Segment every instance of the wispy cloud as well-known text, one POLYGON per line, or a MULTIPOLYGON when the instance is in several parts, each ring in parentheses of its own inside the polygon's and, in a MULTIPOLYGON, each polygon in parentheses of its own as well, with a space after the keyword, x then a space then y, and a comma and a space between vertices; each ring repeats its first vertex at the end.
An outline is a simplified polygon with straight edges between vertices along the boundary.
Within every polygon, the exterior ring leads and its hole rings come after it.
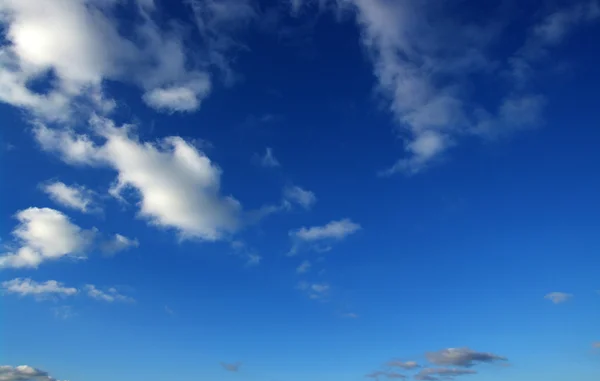
POLYGON ((296 268, 296 272, 299 274, 301 274, 305 273, 309 271, 312 265, 311 265, 310 261, 306 260, 305 260, 296 268))
POLYGON ((258 160, 260 165, 267 168, 272 168, 279 167, 281 166, 280 162, 276 159, 273 153, 272 148, 268 147, 267 147, 264 154, 258 160))
POLYGON ((96 212, 101 210, 95 200, 96 196, 94 192, 91 191, 83 186, 75 185, 66 185, 65 183, 58 181, 53 181, 41 185, 44 192, 55 202, 65 207, 78 210, 84 213, 89 213, 96 212))
POLYGON ((438 351, 425 353, 428 361, 435 365, 452 366, 470 367, 478 363, 488 363, 496 361, 506 361, 506 358, 492 353, 475 351, 468 348, 449 348, 438 351))
POLYGON ((101 244, 101 248, 105 254, 112 255, 116 254, 116 253, 130 249, 130 248, 139 247, 139 243, 137 239, 132 239, 127 237, 120 234, 115 234, 112 238, 106 241, 101 244))
POLYGON ((316 203, 317 199, 315 194, 311 191, 302 188, 298 186, 292 185, 294 186, 288 186, 284 188, 284 198, 289 201, 295 203, 308 210, 316 203))
POLYGON ((32 296, 38 299, 43 299, 55 297, 63 297, 72 296, 78 293, 78 289, 71 287, 67 287, 63 284, 54 280, 39 283, 28 278, 16 278, 12 280, 2 282, 2 287, 6 293, 15 294, 22 296, 32 296))
POLYGON ((136 301, 132 298, 119 293, 117 289, 113 287, 109 288, 105 291, 98 289, 95 285, 88 284, 84 286, 88 296, 94 299, 110 303, 117 302, 122 302, 131 303, 136 301))
POLYGON ((229 363, 220 362, 221 366, 227 371, 232 372, 238 372, 243 364, 241 362, 229 363))
POLYGON ((548 294, 543 297, 548 300, 555 304, 559 304, 564 303, 571 299, 573 296, 572 294, 561 292, 552 292, 548 294))
POLYGON ((316 251, 322 252, 331 250, 331 243, 343 240, 348 236, 354 234, 360 230, 361 226, 349 219, 341 219, 332 221, 323 226, 303 227, 298 229, 292 230, 288 233, 292 241, 292 246, 286 255, 291 256, 296 255, 302 246, 307 245, 312 249, 316 251))

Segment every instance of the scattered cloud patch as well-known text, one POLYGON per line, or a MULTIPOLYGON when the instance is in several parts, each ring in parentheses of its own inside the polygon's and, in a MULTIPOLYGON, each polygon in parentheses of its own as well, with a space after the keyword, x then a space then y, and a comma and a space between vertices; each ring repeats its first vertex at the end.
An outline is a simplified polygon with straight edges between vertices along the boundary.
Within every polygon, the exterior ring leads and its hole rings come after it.
POLYGON ((109 255, 113 255, 119 252, 127 250, 131 248, 135 248, 139 247, 139 243, 137 239, 132 239, 127 237, 120 234, 116 234, 109 240, 104 242, 101 246, 104 253, 109 255))
POLYGON ((72 223, 68 217, 59 211, 48 208, 37 208, 33 207, 17 212, 16 217, 20 224, 12 231, 17 247, 13 252, 3 253, 0 257, 0 268, 36 268, 46 260, 57 260, 66 256, 82 256, 91 244, 96 233, 95 229, 89 230, 84 230, 72 223))
POLYGON ((296 268, 296 272, 299 274, 301 274, 305 273, 309 271, 312 265, 311 265, 310 261, 306 260, 305 260, 296 268))
POLYGON ((552 292, 544 296, 544 299, 550 300, 551 302, 555 304, 559 304, 564 303, 571 299, 573 296, 572 294, 561 292, 552 292))
POLYGON ((281 166, 280 162, 276 159, 273 153, 272 148, 268 147, 267 147, 265 151, 265 154, 260 157, 259 159, 259 163, 262 167, 271 168, 279 167, 281 166))
POLYGON ((42 185, 43 191, 55 202, 62 206, 80 211, 84 213, 91 213, 99 210, 95 202, 95 193, 82 186, 74 185, 69 186, 59 181, 54 181, 42 185))
POLYGON ((113 287, 112 287, 105 291, 100 290, 95 286, 90 284, 86 284, 84 288, 88 296, 94 299, 111 303, 116 302, 120 302, 131 303, 136 301, 132 298, 121 294, 113 287))
POLYGON ((303 227, 289 232, 289 235, 292 240, 292 246, 286 255, 291 256, 296 255, 300 247, 306 245, 310 245, 311 249, 320 252, 325 252, 331 250, 330 243, 342 240, 348 236, 358 232, 361 228, 360 224, 355 223, 349 219, 343 219, 330 222, 323 226, 303 227))
POLYGON ((309 209, 316 203, 317 199, 314 193, 310 191, 304 189, 298 186, 289 186, 284 189, 284 198, 289 201, 299 205, 307 210, 309 209))
POLYGON ((419 367, 419 364, 415 361, 410 361, 392 360, 387 363, 388 366, 401 368, 406 370, 410 370, 415 369, 419 367))
POLYGON ((26 365, 14 366, 2 365, 0 368, 0 380, 5 381, 58 381, 49 375, 48 372, 26 365))
POLYGON ((506 361, 506 358, 492 353, 474 351, 468 348, 448 348, 439 351, 426 353, 426 356, 429 362, 436 365, 447 366, 471 367, 478 363, 488 363, 498 361, 506 361))
POLYGON ((196 111, 200 106, 202 99, 208 96, 211 86, 209 76, 203 76, 200 78, 183 86, 173 86, 153 89, 144 94, 143 99, 147 105, 159 111, 174 112, 189 112, 196 111))
POLYGON ((365 377, 370 378, 374 378, 372 379, 379 380, 380 378, 397 379, 405 379, 408 377, 407 376, 396 372, 390 371, 376 371, 365 375, 365 377))
POLYGON ((447 380, 451 380, 455 377, 465 375, 477 374, 476 370, 468 369, 446 368, 422 368, 414 377, 415 379, 421 381, 430 381, 447 380))
POLYGON ((32 296, 38 299, 42 299, 72 296, 78 293, 78 289, 71 287, 66 287, 61 283, 54 280, 47 280, 49 281, 39 283, 29 278, 17 278, 12 280, 2 282, 2 287, 5 292, 11 294, 15 294, 21 296, 32 296))
POLYGON ((238 372, 240 369, 242 365, 240 362, 231 363, 227 363, 221 362, 221 366, 227 371, 232 372, 238 372))
POLYGON ((303 281, 299 282, 297 288, 302 291, 306 293, 310 299, 319 300, 324 300, 328 298, 330 292, 330 288, 329 284, 325 283, 312 283, 303 281))
POLYGON ((69 319, 75 316, 76 316, 76 314, 71 306, 61 306, 53 308, 54 316, 58 319, 64 320, 69 319))

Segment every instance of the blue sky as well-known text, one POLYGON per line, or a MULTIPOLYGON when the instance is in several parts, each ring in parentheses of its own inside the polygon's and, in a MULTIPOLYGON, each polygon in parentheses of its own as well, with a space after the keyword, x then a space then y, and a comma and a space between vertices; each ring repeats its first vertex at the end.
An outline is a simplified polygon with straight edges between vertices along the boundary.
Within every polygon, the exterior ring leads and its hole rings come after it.
POLYGON ((2 193, 0 272, 0 381, 105 380, 346 381, 359 380, 597 380, 600 373, 600 257, 598 116, 600 5, 597 1, 471 1, 311 0, 269 1, 243 0, 166 1, 150 0, 2 0, 0 6, 3 37, 0 53, 0 129, 2 193))

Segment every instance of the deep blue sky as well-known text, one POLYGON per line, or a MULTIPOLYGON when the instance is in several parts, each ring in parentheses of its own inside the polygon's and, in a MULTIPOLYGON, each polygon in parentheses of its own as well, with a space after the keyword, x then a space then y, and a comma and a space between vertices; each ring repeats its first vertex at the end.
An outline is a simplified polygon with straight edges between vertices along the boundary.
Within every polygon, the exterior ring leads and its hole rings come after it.
POLYGON ((447 4, 349 0, 313 2, 200 1, 182 4, 122 0, 108 6, 95 0, 60 0, 38 9, 35 0, 0 2, 4 35, 0 65, 0 96, 2 203, 0 278, 2 284, 0 366, 0 380, 218 380, 327 381, 403 377, 419 380, 460 379, 477 381, 596 380, 600 374, 600 301, 598 277, 600 269, 600 161, 598 115, 600 9, 595 1, 490 2, 452 1, 447 4), (197 156, 177 162, 166 138, 175 136, 197 156), (74 159, 68 159, 73 137, 86 136, 95 146, 74 159), (49 190, 59 182, 90 203, 86 208, 49 190), (201 165, 200 156, 210 161, 209 177, 185 171, 186 165, 201 165), (446 348, 458 348, 469 361, 435 359, 446 348), (94 104, 94 91, 116 104, 110 112, 94 104), (418 362, 411 370, 385 365, 392 359, 418 362), (24 378, 18 365, 28 365, 46 373, 24 378), (288 194, 291 188, 313 194, 306 203, 288 194), (51 143, 39 137, 42 129, 60 137, 51 143), (523 77, 517 74, 514 62, 530 67, 523 77), (239 208, 224 206, 229 195, 240 203, 239 208), (483 109, 490 129, 480 130, 483 109), (235 220, 233 228, 219 221, 228 217, 235 220), (278 166, 265 160, 269 148, 278 166), (126 244, 115 243, 115 233, 124 237, 126 244), (119 193, 114 191, 118 179, 125 184, 119 193), (185 64, 177 64, 177 51, 185 57, 185 64), (53 96, 65 98, 64 104, 52 103, 53 96), (36 260, 22 255, 33 249, 36 260), (297 270, 306 260, 308 272, 297 270))

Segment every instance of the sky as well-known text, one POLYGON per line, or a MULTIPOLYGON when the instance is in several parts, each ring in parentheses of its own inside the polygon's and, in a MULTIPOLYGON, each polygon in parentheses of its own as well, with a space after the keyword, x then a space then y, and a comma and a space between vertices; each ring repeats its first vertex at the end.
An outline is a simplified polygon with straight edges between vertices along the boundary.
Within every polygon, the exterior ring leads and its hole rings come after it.
POLYGON ((0 0, 0 191, 0 381, 209 380, 230 381, 499 380, 596 381, 600 375, 600 228, 599 71, 600 3, 595 0, 410 1, 406 0, 0 0))

